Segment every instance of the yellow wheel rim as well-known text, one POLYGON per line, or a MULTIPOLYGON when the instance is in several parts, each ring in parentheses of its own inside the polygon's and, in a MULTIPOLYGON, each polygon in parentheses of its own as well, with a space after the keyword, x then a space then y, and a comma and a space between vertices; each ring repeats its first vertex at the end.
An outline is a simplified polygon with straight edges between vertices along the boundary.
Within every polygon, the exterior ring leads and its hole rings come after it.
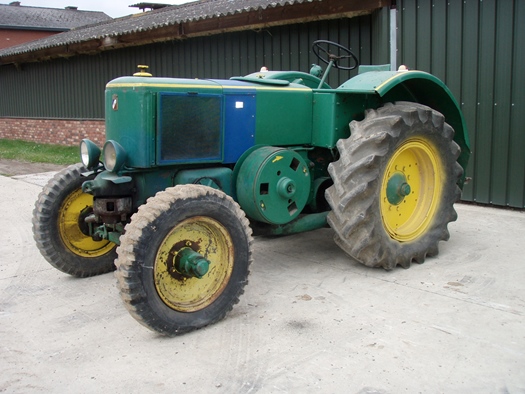
POLYGON ((89 194, 83 193, 81 189, 78 189, 67 196, 59 210, 59 234, 66 247, 75 254, 82 257, 94 258, 104 255, 112 250, 116 245, 107 240, 99 241, 94 241, 90 236, 86 234, 86 228, 83 232, 80 224, 82 213, 85 209, 93 206, 93 196, 89 194))
POLYGON ((234 248, 232 240, 226 228, 217 221, 209 217, 200 216, 187 219, 175 226, 163 240, 158 250, 154 265, 154 277, 156 290, 166 305, 175 310, 183 312, 192 312, 200 310, 213 303, 222 292, 228 283, 232 273, 234 264, 234 248), (174 264, 178 251, 188 246, 203 256, 210 262, 209 270, 202 278, 188 277, 184 276, 177 271, 174 264))
POLYGON ((404 142, 396 151, 386 166, 382 181, 380 205, 383 223, 386 230, 393 239, 403 242, 411 241, 424 234, 431 223, 437 210, 442 192, 443 168, 436 148, 428 141, 418 138, 413 138, 404 142))

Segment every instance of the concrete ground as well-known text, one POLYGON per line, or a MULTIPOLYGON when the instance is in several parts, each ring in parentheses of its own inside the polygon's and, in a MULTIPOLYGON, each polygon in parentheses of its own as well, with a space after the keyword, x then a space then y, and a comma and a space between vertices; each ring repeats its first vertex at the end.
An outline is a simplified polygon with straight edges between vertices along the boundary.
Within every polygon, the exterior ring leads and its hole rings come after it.
POLYGON ((49 174, 38 176, 0 177, 2 213, 0 217, 0 392, 17 393, 49 392, 62 393, 401 393, 525 393, 525 248, 525 213, 458 204, 459 220, 449 226, 452 240, 441 244, 440 255, 407 270, 399 268, 390 272, 366 268, 351 260, 334 245, 330 228, 283 238, 256 238, 250 282, 241 301, 223 322, 174 339, 162 337, 138 324, 127 312, 120 300, 112 273, 88 279, 75 279, 52 268, 40 255, 32 239, 31 220, 34 202, 49 174))

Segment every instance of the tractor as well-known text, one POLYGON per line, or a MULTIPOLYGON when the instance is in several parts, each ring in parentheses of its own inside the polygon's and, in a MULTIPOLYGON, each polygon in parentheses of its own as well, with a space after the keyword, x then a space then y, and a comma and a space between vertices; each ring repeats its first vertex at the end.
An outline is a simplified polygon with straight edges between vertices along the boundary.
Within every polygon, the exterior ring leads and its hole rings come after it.
POLYGON ((351 70, 359 66, 357 57, 347 48, 329 40, 314 41, 312 51, 327 68, 312 64, 310 72, 266 70, 226 80, 153 77, 144 65, 132 76, 117 78, 107 83, 105 94, 106 141, 102 149, 86 138, 80 144, 81 162, 58 172, 40 192, 33 214, 33 233, 40 252, 52 266, 70 275, 83 278, 115 270, 120 295, 127 309, 139 322, 154 331, 171 336, 185 333, 222 320, 238 301, 248 281, 254 236, 262 235, 286 235, 330 226, 335 243, 353 259, 368 266, 390 270, 398 266, 406 268, 438 253, 438 242, 449 239, 448 223, 458 218, 453 205, 460 197, 470 152, 464 117, 450 90, 437 77, 421 71, 391 70, 389 66, 360 66, 358 74, 334 89, 325 80, 332 69, 351 70))

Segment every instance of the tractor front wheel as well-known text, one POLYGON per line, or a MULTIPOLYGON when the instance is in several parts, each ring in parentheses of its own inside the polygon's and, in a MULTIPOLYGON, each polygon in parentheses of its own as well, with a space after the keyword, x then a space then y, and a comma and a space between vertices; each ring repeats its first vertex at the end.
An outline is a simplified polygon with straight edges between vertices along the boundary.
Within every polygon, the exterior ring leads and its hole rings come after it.
POLYGON ((127 308, 134 318, 150 329, 166 335, 177 335, 209 325, 222 319, 239 300, 247 281, 252 255, 251 247, 252 239, 249 223, 239 205, 223 192, 201 185, 184 185, 167 189, 150 198, 132 218, 131 223, 126 226, 126 232, 121 238, 121 244, 118 249, 117 270, 116 274, 121 296, 127 308))
POLYGON ((400 102, 369 111, 362 122, 351 122, 351 135, 348 139, 339 141, 337 145, 341 158, 328 166, 334 185, 327 190, 326 196, 332 210, 328 217, 328 222, 335 232, 334 240, 346 253, 367 266, 391 269, 398 265, 408 268, 412 262, 423 263, 426 257, 438 254, 438 242, 449 238, 448 223, 457 219, 453 204, 459 199, 461 191, 457 183, 462 174, 462 167, 456 162, 461 149, 453 140, 454 131, 445 121, 443 115, 423 105, 406 102, 400 102))
POLYGON ((33 234, 38 248, 45 259, 53 266, 63 272, 78 277, 87 277, 102 274, 114 270, 114 261, 116 257, 116 245, 108 240, 95 241, 89 234, 89 228, 84 219, 92 212, 93 196, 82 192, 81 186, 84 181, 93 179, 94 175, 83 177, 81 173, 87 171, 85 167, 80 164, 74 164, 57 173, 48 183, 38 197, 33 213, 33 234))

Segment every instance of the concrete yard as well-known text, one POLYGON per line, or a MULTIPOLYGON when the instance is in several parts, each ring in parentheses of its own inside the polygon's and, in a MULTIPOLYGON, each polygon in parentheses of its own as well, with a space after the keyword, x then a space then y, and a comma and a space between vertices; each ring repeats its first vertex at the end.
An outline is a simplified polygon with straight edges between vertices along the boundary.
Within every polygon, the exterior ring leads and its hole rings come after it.
POLYGON ((146 329, 132 318, 121 303, 113 274, 84 279, 75 279, 54 269, 41 257, 32 238, 31 221, 33 204, 50 173, 37 176, 0 177, 1 206, 0 283, 0 392, 15 393, 359 393, 525 393, 525 212, 457 204, 458 221, 450 225, 451 240, 441 244, 439 256, 406 270, 399 268, 389 272, 364 267, 349 258, 334 245, 330 228, 282 238, 256 238, 249 285, 241 301, 223 322, 176 338, 163 337, 146 329))

